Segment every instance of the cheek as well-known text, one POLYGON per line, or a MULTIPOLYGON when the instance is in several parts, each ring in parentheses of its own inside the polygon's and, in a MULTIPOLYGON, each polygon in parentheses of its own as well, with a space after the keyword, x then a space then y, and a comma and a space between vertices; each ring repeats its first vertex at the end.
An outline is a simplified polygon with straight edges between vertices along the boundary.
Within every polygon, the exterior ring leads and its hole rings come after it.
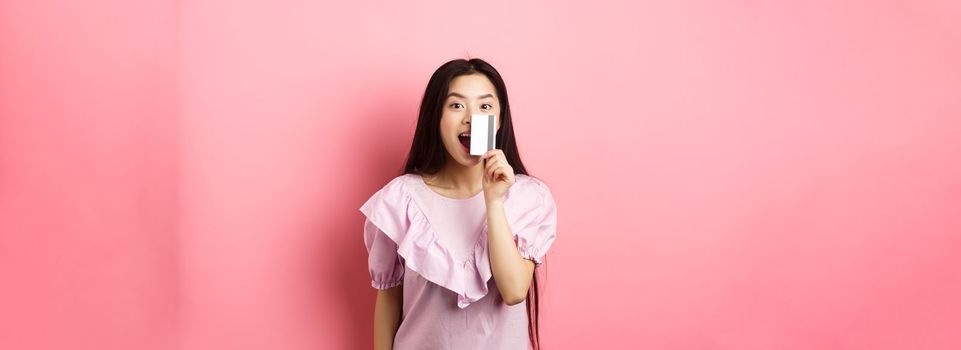
POLYGON ((440 123, 440 130, 443 135, 449 134, 457 130, 458 122, 457 118, 446 113, 442 117, 440 123))

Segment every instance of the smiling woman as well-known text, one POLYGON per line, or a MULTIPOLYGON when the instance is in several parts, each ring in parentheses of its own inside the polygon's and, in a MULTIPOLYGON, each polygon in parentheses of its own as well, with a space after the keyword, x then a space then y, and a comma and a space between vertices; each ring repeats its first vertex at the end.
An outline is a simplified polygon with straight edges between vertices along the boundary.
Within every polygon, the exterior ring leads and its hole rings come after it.
POLYGON ((498 72, 482 59, 451 61, 441 66, 431 77, 422 101, 418 123, 404 172, 372 196, 360 209, 367 217, 364 236, 369 256, 369 268, 373 287, 379 289, 375 309, 374 342, 376 349, 527 349, 529 344, 539 350, 537 281, 535 271, 556 237, 556 208, 550 190, 542 181, 528 175, 517 151, 505 85, 498 72), (471 121, 472 114, 495 115, 496 147, 482 156, 470 155, 471 121))
MULTIPOLYGON (((498 99, 490 92, 495 91, 493 84, 486 76, 479 74, 457 76, 451 81, 448 95, 441 119, 441 131, 442 135, 456 134, 464 152, 456 152, 460 157, 467 153, 466 164, 475 165, 480 158, 470 157, 471 133, 470 124, 466 125, 467 130, 463 130, 465 126, 463 121, 470 118, 472 112, 467 110, 467 104, 478 106, 475 112, 493 115, 498 114, 498 99)), ((446 143, 446 136, 444 145, 450 149, 457 149, 456 145, 446 143)), ((500 125, 495 121, 499 118, 492 118, 495 122, 495 128, 500 125)))

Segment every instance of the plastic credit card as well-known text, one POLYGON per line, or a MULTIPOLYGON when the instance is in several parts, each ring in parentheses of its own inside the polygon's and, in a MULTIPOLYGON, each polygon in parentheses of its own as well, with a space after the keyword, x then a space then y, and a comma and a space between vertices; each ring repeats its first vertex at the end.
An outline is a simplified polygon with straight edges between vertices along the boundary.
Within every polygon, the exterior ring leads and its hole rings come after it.
POLYGON ((495 148, 495 136, 496 132, 495 119, 495 115, 479 114, 472 114, 471 119, 471 123, 470 154, 479 156, 485 154, 486 152, 495 148))

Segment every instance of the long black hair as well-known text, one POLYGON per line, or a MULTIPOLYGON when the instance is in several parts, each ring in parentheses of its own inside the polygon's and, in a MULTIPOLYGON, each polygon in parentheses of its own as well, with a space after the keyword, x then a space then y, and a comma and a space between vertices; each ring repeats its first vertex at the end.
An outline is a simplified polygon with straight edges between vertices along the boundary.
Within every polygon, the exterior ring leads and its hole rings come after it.
POLYGON ((495 68, 477 57, 469 60, 457 59, 445 63, 434 72, 429 81, 420 106, 419 115, 411 147, 404 170, 404 174, 434 174, 443 168, 447 160, 447 152, 441 140, 439 126, 445 101, 449 92, 450 81, 459 76, 474 74, 484 74, 495 87, 500 106, 500 127, 496 134, 496 148, 502 150, 514 173, 528 175, 520 158, 513 129, 509 104, 505 83, 495 68))
MULTIPOLYGON (((500 128, 496 134, 496 148, 501 150, 515 174, 529 175, 520 158, 513 129, 508 97, 505 83, 498 71, 488 63, 478 57, 469 60, 455 59, 440 66, 430 78, 421 102, 416 129, 404 169, 404 174, 435 174, 443 168, 447 160, 447 151, 441 140, 439 126, 450 83, 455 78, 462 75, 479 74, 486 76, 495 87, 500 106, 500 128)), ((527 301, 528 327, 530 342, 534 350, 539 350, 539 308, 537 274, 535 269, 527 301)))

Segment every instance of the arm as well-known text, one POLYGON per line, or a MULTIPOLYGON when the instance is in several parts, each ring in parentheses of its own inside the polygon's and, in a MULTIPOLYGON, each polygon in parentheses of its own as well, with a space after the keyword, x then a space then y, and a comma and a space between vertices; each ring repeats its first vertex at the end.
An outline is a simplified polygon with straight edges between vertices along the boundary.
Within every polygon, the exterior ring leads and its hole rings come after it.
POLYGON ((374 350, 389 350, 393 348, 393 343, 396 332, 400 324, 403 300, 403 285, 399 286, 377 291, 377 295, 374 316, 374 350))
POLYGON ((502 199, 487 200, 488 216, 488 246, 491 269, 498 289, 506 304, 513 305, 523 302, 527 297, 535 266, 533 261, 525 259, 520 255, 507 220, 502 199))

